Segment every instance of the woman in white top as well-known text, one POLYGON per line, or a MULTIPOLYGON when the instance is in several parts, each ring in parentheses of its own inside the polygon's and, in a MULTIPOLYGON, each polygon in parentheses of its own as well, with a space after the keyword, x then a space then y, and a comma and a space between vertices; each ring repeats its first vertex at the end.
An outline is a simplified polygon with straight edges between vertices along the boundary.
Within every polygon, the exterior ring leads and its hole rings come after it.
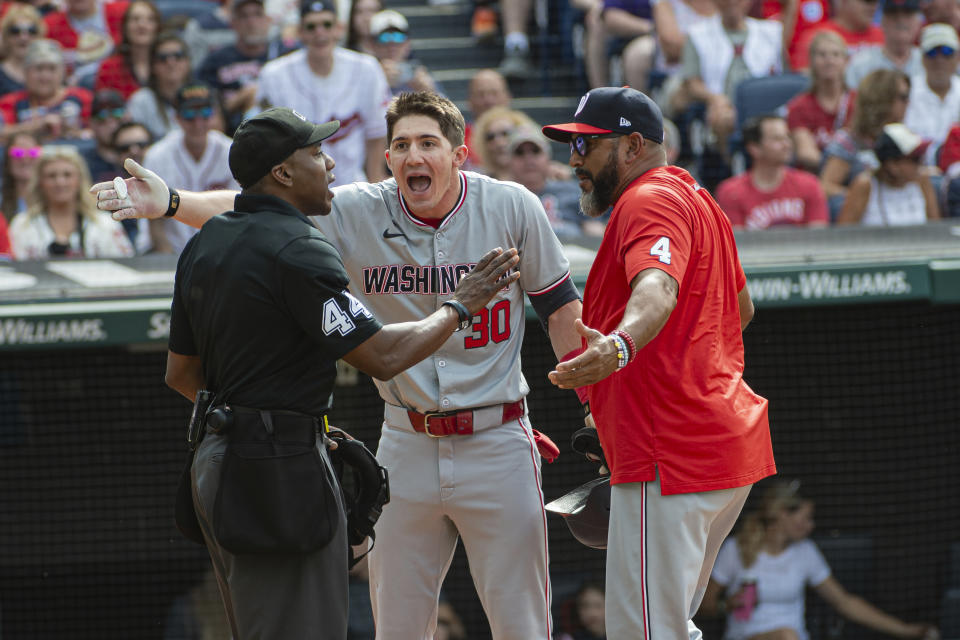
POLYGON ((808 640, 804 619, 805 589, 808 585, 847 619, 894 637, 936 639, 939 633, 929 625, 905 623, 881 611, 861 598, 846 591, 834 577, 820 551, 808 537, 814 529, 813 502, 798 495, 799 481, 790 482, 776 481, 769 485, 758 509, 745 516, 740 531, 724 543, 718 555, 700 610, 701 615, 727 614, 725 640, 808 640))
POLYGON ((837 225, 892 226, 918 225, 941 217, 935 192, 928 175, 921 170, 921 160, 929 144, 900 123, 885 125, 874 146, 874 152, 880 165, 877 169, 861 173, 850 186, 846 199, 837 219, 837 225))
POLYGON ((97 209, 95 199, 89 192, 91 181, 85 162, 73 147, 54 146, 45 148, 37 164, 28 192, 28 208, 14 217, 10 224, 9 232, 13 257, 18 260, 43 259, 54 257, 126 257, 134 255, 134 250, 121 224, 113 220, 110 215, 97 209))

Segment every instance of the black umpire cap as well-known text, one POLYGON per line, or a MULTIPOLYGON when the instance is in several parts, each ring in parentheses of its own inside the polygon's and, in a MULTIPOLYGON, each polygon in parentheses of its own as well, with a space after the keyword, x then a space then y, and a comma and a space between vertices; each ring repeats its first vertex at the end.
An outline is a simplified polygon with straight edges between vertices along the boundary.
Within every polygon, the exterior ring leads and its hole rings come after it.
POLYGON ((235 133, 229 153, 229 165, 233 176, 243 188, 248 188, 257 182, 273 168, 299 149, 314 145, 331 136, 339 129, 340 123, 336 120, 317 125, 309 121, 302 115, 294 110, 284 107, 274 107, 242 122, 235 133))
POLYGON ((544 126, 542 130, 547 137, 558 142, 567 142, 575 135, 618 133, 626 135, 636 132, 640 133, 644 138, 659 144, 663 143, 663 117, 659 106, 645 94, 629 87, 602 87, 591 90, 581 98, 574 117, 574 122, 544 126))

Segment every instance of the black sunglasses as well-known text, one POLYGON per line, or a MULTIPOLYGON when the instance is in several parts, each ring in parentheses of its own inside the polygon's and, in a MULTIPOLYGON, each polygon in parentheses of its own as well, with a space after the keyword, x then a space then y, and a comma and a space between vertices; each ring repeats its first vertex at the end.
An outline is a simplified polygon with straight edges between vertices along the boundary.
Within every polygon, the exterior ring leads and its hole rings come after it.
POLYGON ((318 22, 308 22, 303 24, 302 27, 307 31, 313 32, 321 27, 326 30, 330 30, 336 25, 335 21, 331 20, 326 20, 318 22))
POLYGON ((584 158, 589 151, 589 141, 602 138, 613 138, 620 137, 624 134, 609 132, 611 133, 598 134, 576 135, 570 138, 570 148, 571 154, 575 153, 584 158))
POLYGON ((14 36, 24 34, 34 35, 38 35, 39 31, 38 27, 35 25, 31 25, 23 27, 16 25, 10 25, 6 30, 7 33, 14 36))
POLYGON ((182 60, 187 58, 186 52, 182 51, 175 51, 177 52, 157 53, 155 56, 155 60, 158 62, 166 62, 170 60, 182 60))
POLYGON ((128 143, 116 145, 115 149, 121 152, 126 153, 135 148, 144 149, 150 144, 149 141, 136 141, 128 143))

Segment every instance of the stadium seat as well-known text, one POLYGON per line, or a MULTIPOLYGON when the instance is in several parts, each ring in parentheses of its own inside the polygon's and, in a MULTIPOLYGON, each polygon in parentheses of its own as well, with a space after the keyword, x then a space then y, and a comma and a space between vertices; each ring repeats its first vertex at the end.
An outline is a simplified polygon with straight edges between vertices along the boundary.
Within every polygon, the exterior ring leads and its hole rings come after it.
POLYGON ((737 127, 731 139, 731 148, 734 174, 740 173, 745 169, 746 159, 742 143, 742 127, 749 118, 765 114, 776 113, 791 99, 809 86, 809 79, 806 75, 798 73, 788 73, 772 76, 746 79, 736 86, 734 102, 737 114, 737 127))
POLYGON ((201 0, 157 0, 156 5, 160 12, 165 22, 176 17, 194 18, 196 19, 213 13, 217 7, 217 3, 201 0))

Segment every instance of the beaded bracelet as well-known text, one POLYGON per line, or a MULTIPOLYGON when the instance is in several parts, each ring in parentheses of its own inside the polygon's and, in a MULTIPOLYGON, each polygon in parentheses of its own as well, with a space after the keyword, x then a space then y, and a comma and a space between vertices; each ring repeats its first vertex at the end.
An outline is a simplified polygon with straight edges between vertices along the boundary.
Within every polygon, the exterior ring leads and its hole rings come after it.
POLYGON ((608 335, 614 342, 617 352, 617 357, 618 361, 617 365, 617 369, 623 369, 629 362, 629 355, 627 342, 620 336, 613 333, 608 335))
POLYGON ((616 329, 611 333, 622 337, 628 348, 628 362, 632 361, 635 357, 637 353, 637 349, 636 344, 630 334, 624 330, 620 329, 616 329))

